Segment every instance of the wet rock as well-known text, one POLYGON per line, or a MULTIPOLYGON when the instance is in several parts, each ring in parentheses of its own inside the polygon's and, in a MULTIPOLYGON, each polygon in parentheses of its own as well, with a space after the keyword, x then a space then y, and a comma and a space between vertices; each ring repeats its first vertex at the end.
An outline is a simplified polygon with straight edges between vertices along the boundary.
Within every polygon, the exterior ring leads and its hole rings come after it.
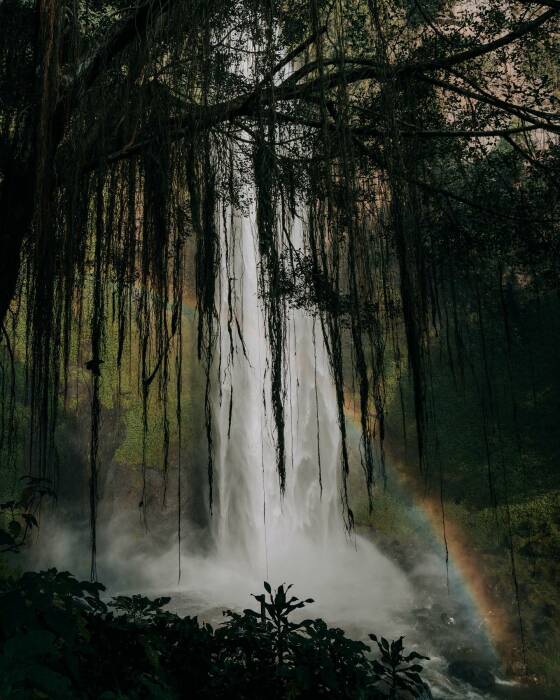
POLYGON ((551 620, 544 619, 540 619, 533 622, 533 632, 538 642, 544 645, 552 638, 554 637, 555 627, 551 620))
POLYGON ((533 541, 529 541, 518 549, 519 553, 524 556, 528 557, 532 557, 539 556, 540 553, 533 541))
POLYGON ((526 676, 527 669, 524 663, 520 661, 513 661, 511 665, 511 674, 517 677, 526 676))
POLYGON ((541 604, 539 610, 540 614, 544 617, 549 618, 554 618, 556 614, 556 609, 554 605, 548 602, 541 604))
POLYGON ((449 673, 456 678, 469 684, 478 690, 489 691, 493 689, 495 685, 495 677, 488 669, 474 662, 463 660, 458 660, 450 663, 448 669, 449 673))
POLYGON ((515 529, 516 534, 522 537, 526 537, 530 536, 532 532, 532 528, 531 524, 529 520, 524 520, 519 523, 515 529))
POLYGON ((430 620, 431 616, 431 612, 429 608, 417 608, 412 610, 412 614, 415 619, 418 623, 425 624, 430 620))
POLYGON ((440 618, 443 624, 447 626, 455 625, 456 623, 455 617, 446 613, 447 612, 443 612, 440 614, 440 618))

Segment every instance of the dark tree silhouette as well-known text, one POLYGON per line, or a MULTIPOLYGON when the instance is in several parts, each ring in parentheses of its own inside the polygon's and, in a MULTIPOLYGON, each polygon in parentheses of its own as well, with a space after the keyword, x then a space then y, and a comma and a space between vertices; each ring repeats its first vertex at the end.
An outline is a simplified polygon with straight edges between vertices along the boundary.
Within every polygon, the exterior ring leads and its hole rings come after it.
MULTIPOLYGON (((130 322, 138 328, 145 424, 148 393, 156 376, 163 402, 168 391, 171 352, 180 353, 180 305, 184 289, 185 239, 192 233, 196 243, 196 289, 199 325, 199 355, 204 358, 208 383, 215 352, 215 292, 220 253, 219 213, 221 205, 243 206, 242 186, 252 182, 257 206, 261 294, 265 299, 279 478, 284 485, 283 355, 287 304, 304 304, 320 317, 336 384, 340 428, 345 439, 343 337, 351 337, 352 366, 360 399, 363 463, 369 492, 374 482, 374 437, 384 438, 384 363, 389 350, 401 362, 397 327, 402 321, 413 382, 420 460, 424 457, 428 421, 426 356, 431 334, 442 327, 444 317, 455 319, 454 339, 461 348, 453 280, 481 257, 495 260, 502 275, 518 263, 535 269, 557 246, 558 22, 560 3, 551 0, 454 3, 441 0, 298 0, 288 3, 278 0, 141 0, 104 3, 93 0, 3 0, 0 6, 0 315, 7 329, 10 314, 25 309, 33 444, 30 451, 39 474, 46 476, 60 389, 70 353, 70 331, 87 287, 92 294, 90 329, 92 385, 91 502, 95 531, 97 433, 104 330, 109 313, 106 290, 113 289, 113 315, 119 319, 119 359, 130 322), (287 221, 296 215, 305 217, 305 255, 293 251, 287 221)), ((206 411, 208 443, 212 444, 212 421, 207 388, 206 411)), ((342 472, 348 474, 348 457, 344 441, 342 472)))

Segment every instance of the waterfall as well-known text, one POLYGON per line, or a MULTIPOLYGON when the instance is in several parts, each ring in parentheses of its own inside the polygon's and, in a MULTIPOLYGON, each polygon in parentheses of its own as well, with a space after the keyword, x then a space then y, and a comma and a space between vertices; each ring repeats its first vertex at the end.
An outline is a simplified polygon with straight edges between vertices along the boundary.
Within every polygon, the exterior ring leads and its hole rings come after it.
MULTIPOLYGON (((232 234, 227 248, 234 251, 232 267, 228 270, 224 260, 221 279, 229 277, 234 283, 232 310, 239 323, 241 335, 236 331, 236 353, 225 369, 217 408, 219 444, 216 457, 218 480, 218 503, 215 525, 216 543, 219 551, 237 550, 240 556, 248 556, 253 566, 264 573, 269 567, 271 576, 282 575, 275 570, 277 556, 296 544, 301 535, 320 548, 328 542, 337 526, 337 467, 339 462, 340 442, 336 413, 336 402, 325 349, 312 317, 297 308, 288 314, 285 375, 286 493, 281 497, 277 472, 270 404, 270 390, 267 366, 268 349, 263 305, 258 297, 257 280, 256 231, 253 226, 254 216, 250 212, 248 216, 234 216, 232 234), (232 388, 231 426, 229 397, 232 388)), ((229 310, 227 284, 221 284, 221 318, 226 318, 229 310)), ((293 222, 292 244, 301 244, 301 221, 297 219, 293 222)), ((229 338, 221 331, 221 357, 227 358, 229 338)))
MULTIPOLYGON (((111 595, 141 593, 152 596, 170 595, 170 608, 182 615, 197 615, 203 620, 219 625, 224 609, 241 610, 253 604, 249 594, 262 592, 265 579, 275 588, 282 583, 294 584, 293 593, 300 598, 311 597, 316 601, 303 611, 304 617, 321 617, 332 626, 340 626, 355 638, 374 632, 392 639, 405 634, 408 649, 418 646, 433 657, 424 674, 439 691, 433 697, 476 698, 482 697, 447 678, 446 648, 473 645, 487 658, 493 658, 476 610, 472 608, 454 566, 448 571, 455 599, 444 602, 460 612, 462 624, 448 626, 444 606, 432 605, 433 584, 445 578, 442 559, 420 551, 416 569, 405 574, 368 539, 345 529, 340 489, 341 445, 334 384, 319 320, 303 308, 289 308, 286 321, 285 388, 286 487, 282 496, 277 472, 274 427, 270 405, 269 352, 264 303, 258 291, 259 263, 255 208, 251 202, 243 212, 229 208, 219 213, 221 263, 216 303, 219 313, 218 334, 211 388, 214 438, 214 510, 208 520, 194 521, 190 508, 204 502, 202 489, 196 490, 205 467, 203 454, 182 468, 183 480, 196 479, 192 493, 182 499, 181 579, 178 583, 176 513, 168 513, 173 521, 162 519, 160 530, 146 532, 135 510, 116 508, 100 530, 99 569, 111 595)), ((83 527, 70 527, 63 517, 48 524, 49 540, 40 540, 33 551, 35 568, 55 566, 81 573, 89 568, 87 521, 83 527)), ((290 244, 303 253, 304 222, 301 212, 290 223, 290 244)))
MULTIPOLYGON (((231 223, 221 228, 222 258, 218 299, 220 315, 220 371, 214 382, 215 477, 212 525, 214 548, 203 560, 185 562, 185 589, 198 592, 214 604, 248 605, 248 593, 261 591, 264 579, 276 586, 284 582, 293 584, 297 596, 312 596, 317 600, 312 613, 346 625, 361 625, 371 620, 370 629, 395 634, 395 614, 410 608, 411 592, 405 576, 372 543, 345 529, 338 479, 341 445, 336 409, 335 389, 319 322, 302 308, 289 309, 287 316, 285 379, 286 491, 282 497, 277 474, 273 424, 270 408, 270 383, 264 305, 258 294, 258 259, 254 204, 246 213, 228 211, 223 219, 231 223), (231 337, 225 326, 230 313, 231 337)), ((297 217, 292 221, 290 241, 297 248, 303 245, 303 221, 297 217)))

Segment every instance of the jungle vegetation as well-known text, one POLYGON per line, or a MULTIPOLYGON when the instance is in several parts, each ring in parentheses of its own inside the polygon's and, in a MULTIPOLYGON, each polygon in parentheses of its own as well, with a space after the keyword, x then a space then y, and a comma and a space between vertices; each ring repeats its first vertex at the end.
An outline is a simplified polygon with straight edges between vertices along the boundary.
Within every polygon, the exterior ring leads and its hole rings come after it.
POLYGON ((281 586, 274 592, 266 581, 263 593, 255 596, 261 610, 246 609, 242 614, 225 611, 226 622, 215 629, 190 617, 182 618, 164 609, 170 598, 151 600, 140 595, 115 597, 108 604, 99 597, 104 588, 100 583, 79 582, 68 573, 54 570, 25 574, 19 579, 3 581, 0 588, 0 607, 3 622, 0 639, 3 651, 0 661, 0 693, 11 700, 32 698, 118 700, 147 698, 170 700, 178 698, 256 698, 337 697, 351 700, 393 698, 405 690, 411 698, 425 697, 426 687, 420 675, 425 657, 416 652, 404 653, 403 637, 393 642, 370 635, 378 650, 379 660, 367 658, 368 645, 347 638, 342 630, 328 627, 321 619, 293 621, 290 616, 313 600, 302 601, 290 594, 290 587, 281 586))
MULTIPOLYGON (((205 370, 203 405, 208 453, 208 498, 211 505, 213 427, 210 394, 220 327, 231 337, 231 353, 242 352, 242 328, 234 313, 220 319, 215 300, 219 283, 235 288, 226 262, 226 279, 220 278, 221 226, 228 227, 228 208, 247 208, 247 192, 254 190, 258 238, 260 295, 265 303, 278 478, 282 488, 287 478, 283 400, 287 309, 298 305, 316 316, 325 341, 336 386, 339 429, 342 437, 341 480, 347 526, 373 518, 372 493, 384 480, 387 436, 405 444, 418 464, 418 488, 431 484, 440 491, 443 524, 447 499, 485 503, 503 535, 523 646, 530 631, 523 629, 515 538, 527 515, 516 516, 515 501, 523 496, 558 499, 556 441, 543 457, 535 436, 545 441, 558 413, 557 326, 559 275, 558 185, 560 172, 558 39, 560 3, 555 0, 396 0, 147 0, 104 2, 94 0, 3 0, 0 4, 0 318, 2 326, 1 468, 6 479, 26 473, 39 484, 57 483, 56 427, 68 401, 70 364, 85 366, 90 373, 89 490, 91 534, 91 578, 95 579, 101 397, 108 369, 107 344, 115 343, 115 374, 119 378, 133 339, 138 363, 136 387, 142 408, 142 469, 145 473, 151 420, 161 422, 161 471, 169 472, 171 434, 181 450, 182 377, 185 335, 180 307, 186 294, 196 297, 197 351, 205 370), (368 494, 358 513, 347 488, 350 467, 345 410, 354 397, 361 428, 360 460, 368 494), (305 253, 293 251, 289 224, 296 216, 304 219, 305 253), (471 434, 473 412, 476 416, 476 456, 456 443, 471 434), (485 486, 471 478, 471 460, 484 466, 485 486), (441 410, 446 406, 471 406, 470 414, 441 410), (451 453, 458 469, 442 469, 451 453)), ((14 525, 3 544, 13 548, 22 534, 14 525)), ((18 494, 21 513, 34 517, 18 494)))

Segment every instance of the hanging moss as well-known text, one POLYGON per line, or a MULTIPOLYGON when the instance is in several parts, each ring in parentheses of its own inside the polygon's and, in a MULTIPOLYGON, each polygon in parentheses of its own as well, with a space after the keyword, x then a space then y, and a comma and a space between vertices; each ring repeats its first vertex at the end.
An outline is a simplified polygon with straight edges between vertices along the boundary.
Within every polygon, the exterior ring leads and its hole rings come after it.
MULTIPOLYGON (((456 295, 459 276, 475 283, 478 261, 494 259, 495 290, 503 295, 503 276, 548 289, 558 289, 558 136, 553 83, 520 61, 522 100, 505 100, 502 78, 488 59, 506 53, 513 62, 540 40, 553 58, 549 38, 557 24, 558 7, 545 5, 528 20, 509 10, 501 15, 464 17, 449 29, 437 2, 423 13, 409 3, 307 0, 295 3, 224 0, 193 2, 82 3, 4 1, 0 6, 0 25, 10 27, 0 38, 0 142, 0 315, 2 319, 2 395, 0 448, 14 439, 14 358, 25 364, 26 387, 21 400, 30 406, 28 468, 43 477, 56 478, 55 428, 61 405, 70 395, 68 368, 74 362, 89 371, 91 383, 91 531, 95 550, 100 397, 109 358, 104 344, 108 323, 118 324, 117 368, 132 364, 132 338, 138 355, 137 388, 142 404, 142 514, 147 524, 146 473, 151 400, 161 404, 162 467, 166 494, 173 430, 181 436, 182 302, 190 284, 196 295, 199 354, 205 373, 204 407, 210 508, 213 500, 213 420, 211 394, 214 370, 221 365, 219 333, 227 325, 230 359, 235 351, 234 335, 245 353, 241 326, 234 314, 232 268, 235 243, 222 218, 227 208, 247 210, 247 197, 254 198, 259 254, 259 292, 264 304, 278 476, 282 492, 286 486, 285 399, 286 318, 290 305, 301 306, 318 319, 332 369, 341 437, 342 498, 348 526, 353 525, 346 484, 350 468, 346 432, 348 399, 356 385, 361 429, 361 458, 370 508, 377 475, 384 477, 387 365, 412 376, 418 456, 428 485, 436 442, 430 361, 433 339, 444 334, 448 361, 458 384, 464 380, 466 322, 456 295), (228 285, 228 319, 220 319, 215 300, 222 282, 228 285), (193 284, 189 279, 184 241, 192 232, 195 243, 193 284), (290 237, 294 217, 303 219, 303 247, 297 250, 290 237), (538 150, 530 137, 537 129, 549 135, 549 148, 538 150), (473 46, 468 30, 473 22, 481 40, 473 46), (479 115, 464 106, 470 99, 479 104, 479 115), (222 256, 229 279, 219 279, 222 256), (13 341, 24 328, 23 348, 13 341)), ((480 408, 487 428, 497 419, 491 373, 486 365, 480 408)), ((488 449, 488 489, 493 495, 496 478, 488 449)), ((485 346, 483 314, 478 308, 480 345, 485 346)), ((507 304, 503 304, 504 332, 511 335, 507 304)), ((228 396, 230 417, 236 399, 234 386, 228 396)))

